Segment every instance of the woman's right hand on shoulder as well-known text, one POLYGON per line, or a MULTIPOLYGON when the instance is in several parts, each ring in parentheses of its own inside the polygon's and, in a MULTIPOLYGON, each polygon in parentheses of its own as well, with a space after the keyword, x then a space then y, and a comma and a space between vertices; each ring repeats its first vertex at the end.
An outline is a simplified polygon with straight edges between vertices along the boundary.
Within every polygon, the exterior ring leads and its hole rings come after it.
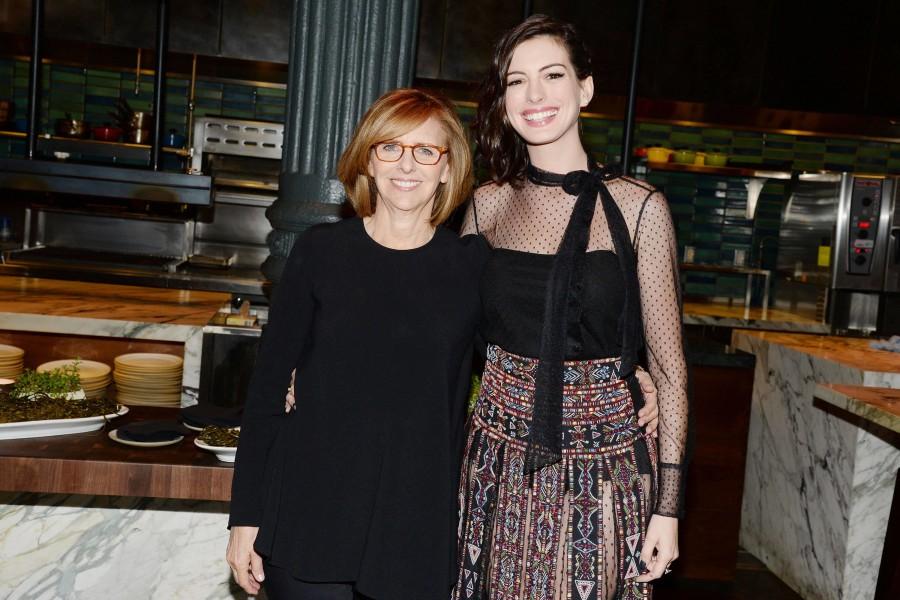
POLYGON ((291 383, 287 391, 285 398, 285 413, 288 413, 296 408, 296 403, 294 391, 295 389, 295 383, 296 369, 293 369, 291 375, 291 383))
POLYGON ((259 528, 254 526, 232 526, 226 553, 226 558, 235 579, 239 586, 249 594, 254 596, 259 593, 264 576, 262 558, 255 551, 253 547, 259 528))

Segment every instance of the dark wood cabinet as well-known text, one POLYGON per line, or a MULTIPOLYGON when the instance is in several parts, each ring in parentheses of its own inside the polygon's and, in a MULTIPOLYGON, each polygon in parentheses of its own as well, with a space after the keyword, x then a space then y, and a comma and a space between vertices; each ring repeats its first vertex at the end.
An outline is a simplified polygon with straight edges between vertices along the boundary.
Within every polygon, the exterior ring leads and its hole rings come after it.
POLYGON ((225 57, 283 63, 288 63, 289 45, 293 0, 222 0, 222 18, 220 55, 225 57))
MULTIPOLYGON (((862 0, 852 3, 836 0, 722 2, 718 0, 646 0, 638 94, 643 98, 801 111, 900 116, 900 80, 896 66, 900 59, 900 3, 893 0, 862 0)), ((417 71, 418 78, 475 82, 487 67, 493 42, 508 28, 522 19, 522 0, 422 0, 417 71)), ((632 0, 534 0, 532 9, 576 24, 592 49, 596 93, 623 96, 626 92, 632 51, 635 4, 632 0)))

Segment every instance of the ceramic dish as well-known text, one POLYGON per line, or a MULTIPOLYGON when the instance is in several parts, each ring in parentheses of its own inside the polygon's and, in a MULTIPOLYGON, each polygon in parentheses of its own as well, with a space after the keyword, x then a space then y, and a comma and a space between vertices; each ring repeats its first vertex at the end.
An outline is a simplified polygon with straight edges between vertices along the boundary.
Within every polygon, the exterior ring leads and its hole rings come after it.
POLYGON ((237 447, 230 447, 210 446, 202 442, 198 438, 193 441, 197 447, 214 453, 220 461, 224 462, 233 463, 235 460, 235 456, 237 447))
POLYGON ((116 429, 110 431, 108 434, 110 439, 119 443, 130 446, 139 447, 150 448, 166 446, 177 444, 183 440, 185 436, 179 436, 170 440, 145 442, 126 439, 119 437, 116 429))
POLYGON ((203 426, 197 426, 190 424, 187 422, 182 420, 181 422, 183 426, 193 431, 200 432, 204 431, 203 430, 203 426))
POLYGON ((82 433, 100 430, 108 420, 126 414, 129 409, 125 406, 120 406, 117 412, 103 416, 84 417, 79 418, 16 422, 0 424, 0 440, 28 438, 82 433))

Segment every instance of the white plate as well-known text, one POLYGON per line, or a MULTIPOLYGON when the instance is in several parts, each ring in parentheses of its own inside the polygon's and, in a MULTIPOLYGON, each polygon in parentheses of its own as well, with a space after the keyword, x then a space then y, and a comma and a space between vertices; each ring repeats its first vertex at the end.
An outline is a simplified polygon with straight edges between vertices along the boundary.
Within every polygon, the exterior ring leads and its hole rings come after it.
POLYGON ((180 442, 184 439, 183 435, 171 440, 147 442, 137 441, 125 439, 118 436, 117 429, 109 431, 108 435, 112 440, 125 445, 149 448, 166 446, 176 444, 180 442))
POLYGON ((186 422, 182 420, 181 422, 183 426, 189 429, 198 432, 202 432, 204 427, 200 426, 195 426, 186 422))
POLYGON ((103 427, 107 419, 111 419, 126 414, 129 409, 125 406, 120 406, 117 412, 109 415, 67 419, 43 420, 0 424, 0 440, 15 439, 82 433, 99 430, 103 427))
POLYGON ((200 441, 200 438, 195 438, 194 443, 199 448, 215 453, 218 459, 223 462, 233 463, 235 460, 235 456, 237 447, 224 447, 210 446, 200 441))

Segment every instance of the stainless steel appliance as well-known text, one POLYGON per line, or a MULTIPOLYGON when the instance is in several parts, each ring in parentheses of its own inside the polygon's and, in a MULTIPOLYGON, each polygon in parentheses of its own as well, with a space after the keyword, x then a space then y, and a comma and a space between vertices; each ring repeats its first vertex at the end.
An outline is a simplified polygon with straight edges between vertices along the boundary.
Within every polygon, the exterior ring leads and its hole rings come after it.
MULTIPOLYGON (((5 253, 2 270, 16 274, 222 291, 251 296, 262 296, 267 282, 259 267, 269 254, 266 239, 271 230, 265 211, 277 197, 283 125, 257 121, 203 117, 195 121, 189 174, 155 173, 156 177, 173 176, 177 183, 200 181, 206 190, 205 203, 194 203, 183 193, 157 196, 129 194, 110 189, 108 196, 93 196, 91 187, 58 189, 39 186, 43 174, 34 175, 36 183, 27 189, 42 189, 52 193, 40 195, 26 210, 23 248, 5 253)), ((86 165, 65 165, 75 172, 86 165)), ((104 167, 112 173, 117 167, 104 167)))
POLYGON ((898 195, 898 177, 865 175, 849 173, 820 173, 816 174, 796 174, 791 181, 780 228, 774 300, 775 308, 827 322, 834 333, 881 334, 897 333, 900 328, 900 254, 900 223, 898 195))

